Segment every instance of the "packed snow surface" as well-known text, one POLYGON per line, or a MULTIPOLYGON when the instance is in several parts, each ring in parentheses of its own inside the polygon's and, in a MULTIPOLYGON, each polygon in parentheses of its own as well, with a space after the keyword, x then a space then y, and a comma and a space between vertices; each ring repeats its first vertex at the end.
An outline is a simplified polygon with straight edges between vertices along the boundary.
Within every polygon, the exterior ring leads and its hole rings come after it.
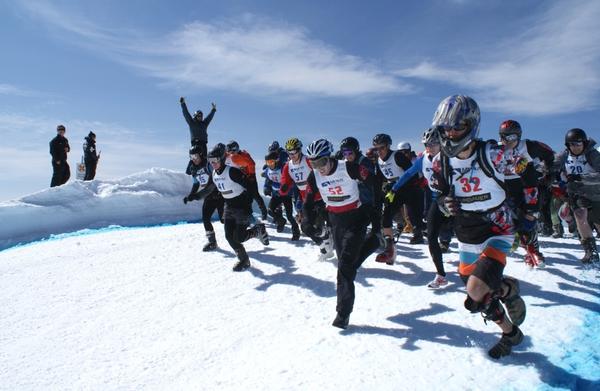
MULTIPOLYGON (((487 350, 499 339, 499 328, 464 310, 464 286, 456 274, 457 258, 456 244, 444 258, 451 284, 441 291, 425 288, 435 273, 425 245, 409 245, 406 235, 397 244, 398 257, 394 266, 376 263, 372 255, 358 272, 356 284, 357 297, 349 328, 345 332, 330 325, 335 315, 336 261, 317 261, 317 248, 305 237, 294 244, 289 228, 279 234, 269 225, 270 245, 264 246, 255 239, 245 242, 253 266, 247 271, 235 274, 231 269, 236 260, 217 221, 215 225, 219 249, 211 254, 200 251, 206 240, 202 224, 183 224, 154 227, 89 229, 10 248, 0 252, 0 390, 92 389, 97 390, 165 389, 174 390, 288 390, 499 390, 600 389, 600 277, 596 270, 585 270, 577 260, 584 254, 576 239, 542 239, 542 249, 549 262, 545 269, 528 270, 519 251, 510 257, 505 272, 519 279, 528 310, 522 329, 526 337, 510 356, 496 361, 487 357, 487 350)), ((170 221, 198 218, 200 202, 183 206, 181 198, 189 189, 189 179, 168 171, 152 170, 131 180, 131 191, 120 181, 110 196, 98 189, 108 183, 73 183, 59 203, 44 204, 58 188, 26 197, 15 203, 28 203, 9 223, 41 227, 52 218, 58 232, 71 231, 76 213, 89 209, 88 220, 129 226, 168 222, 159 219, 148 222, 146 214, 167 214, 167 202, 184 217, 169 217, 170 221), (121 214, 108 212, 123 205, 121 214), (154 174, 162 178, 150 186, 154 174)))

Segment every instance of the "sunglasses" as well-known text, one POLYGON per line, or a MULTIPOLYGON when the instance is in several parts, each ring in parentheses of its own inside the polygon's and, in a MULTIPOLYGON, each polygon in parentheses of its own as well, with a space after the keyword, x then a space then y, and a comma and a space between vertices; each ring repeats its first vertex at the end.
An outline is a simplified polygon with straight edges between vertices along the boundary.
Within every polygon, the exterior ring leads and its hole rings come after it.
POLYGON ((355 152, 351 149, 342 149, 342 151, 341 151, 344 157, 352 156, 354 153, 355 152))
POLYGON ((208 158, 209 163, 213 164, 220 163, 221 161, 221 159, 216 157, 211 157, 213 158, 208 158))
POLYGON ((517 141, 519 139, 519 135, 515 134, 504 134, 500 136, 502 140, 509 142, 517 141))
POLYGON ((317 158, 313 160, 312 158, 311 160, 311 164, 313 168, 318 169, 325 167, 325 166, 327 163, 329 158, 325 156, 323 157, 317 158))
POLYGON ((190 159, 194 160, 198 160, 200 159, 200 155, 198 154, 191 154, 190 157, 190 159))
POLYGON ((374 148, 379 151, 384 150, 388 148, 388 145, 375 145, 374 148))
POLYGON ((584 145, 584 142, 582 141, 572 141, 567 143, 569 146, 580 147, 584 145))
POLYGON ((287 154, 290 156, 294 156, 298 154, 299 152, 299 150, 297 149, 293 150, 287 150, 287 154))

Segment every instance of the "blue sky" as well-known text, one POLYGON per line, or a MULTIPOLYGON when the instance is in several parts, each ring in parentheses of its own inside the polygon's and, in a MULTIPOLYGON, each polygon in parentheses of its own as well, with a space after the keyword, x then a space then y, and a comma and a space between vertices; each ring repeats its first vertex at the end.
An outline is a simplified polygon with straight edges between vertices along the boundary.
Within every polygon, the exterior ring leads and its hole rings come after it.
POLYGON ((189 135, 178 104, 178 96, 186 96, 190 110, 201 109, 207 113, 213 100, 219 109, 209 129, 209 144, 235 139, 261 162, 269 142, 297 136, 305 143, 324 135, 335 143, 352 134, 365 146, 375 133, 388 132, 396 143, 405 140, 417 145, 423 131, 429 124, 439 100, 457 92, 475 97, 482 110, 482 137, 496 137, 499 123, 508 117, 520 121, 527 138, 543 140, 554 148, 560 148, 566 130, 579 126, 598 139, 600 72, 600 1, 376 1, 372 2, 336 1, 125 1, 107 0, 103 1, 17 1, 0 3, 0 43, 2 48, 0 82, 0 200, 10 199, 48 187, 51 175, 48 145, 58 123, 65 123, 72 150, 69 158, 73 177, 84 137, 92 129, 98 136, 98 146, 102 153, 97 179, 116 178, 154 166, 182 170, 186 167, 189 135))

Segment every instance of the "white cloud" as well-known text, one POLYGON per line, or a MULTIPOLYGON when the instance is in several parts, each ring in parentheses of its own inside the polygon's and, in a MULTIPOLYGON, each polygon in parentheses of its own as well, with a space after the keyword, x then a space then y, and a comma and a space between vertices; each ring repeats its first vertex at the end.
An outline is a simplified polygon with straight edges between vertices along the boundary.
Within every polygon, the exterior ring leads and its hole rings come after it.
POLYGON ((400 76, 420 78, 446 82, 472 90, 481 105, 490 110, 536 115, 569 113, 597 108, 600 87, 600 2, 569 1, 557 3, 537 19, 537 24, 513 39, 502 42, 496 47, 476 48, 477 63, 462 65, 460 69, 450 68, 431 62, 424 62, 411 69, 403 69, 396 73, 400 76))
POLYGON ((25 97, 41 97, 48 96, 48 94, 43 93, 9 84, 0 83, 0 95, 18 96, 25 97))
POLYGON ((79 43, 93 50, 100 51, 118 61, 131 65, 170 84, 238 91, 255 94, 275 94, 350 97, 412 92, 411 86, 362 58, 346 54, 335 48, 311 37, 305 29, 250 15, 217 23, 191 23, 164 37, 148 37, 136 32, 103 29, 81 16, 66 18, 64 10, 58 10, 44 3, 29 3, 25 6, 29 13, 48 23, 59 27, 79 43))

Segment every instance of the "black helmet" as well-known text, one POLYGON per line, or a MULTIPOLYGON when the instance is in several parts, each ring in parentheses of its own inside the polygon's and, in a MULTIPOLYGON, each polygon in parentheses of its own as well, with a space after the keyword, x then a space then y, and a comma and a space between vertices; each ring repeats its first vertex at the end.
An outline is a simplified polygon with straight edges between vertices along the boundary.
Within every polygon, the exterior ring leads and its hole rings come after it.
POLYGON ((89 138, 93 138, 91 137, 95 138, 96 136, 96 134, 92 131, 90 131, 88 135, 89 138))
POLYGON ((512 135, 517 135, 519 140, 521 139, 522 131, 521 125, 517 121, 513 120, 507 120, 502 122, 499 128, 499 134, 501 139, 507 136, 512 135))
POLYGON ((584 147, 587 147, 588 141, 587 135, 586 135, 585 131, 579 128, 573 128, 568 131, 565 136, 565 145, 568 149, 570 141, 571 142, 582 142, 584 143, 584 147))
POLYGON ((198 145, 192 145, 189 150, 189 154, 190 156, 196 154, 201 155, 199 156, 203 157, 204 153, 202 148, 198 145))
POLYGON ((275 151, 279 151, 280 147, 280 145, 278 141, 273 141, 273 142, 269 144, 268 149, 269 152, 275 151))
POLYGON ((374 136, 373 141, 373 145, 381 144, 390 145, 391 145, 392 141, 391 137, 387 134, 378 134, 374 136))
POLYGON ((225 145, 221 143, 218 143, 212 148, 208 154, 208 158, 217 158, 224 162, 225 158, 225 145))
POLYGON ((270 160, 279 160, 279 156, 280 156, 278 151, 271 151, 266 155, 265 156, 265 161, 270 160))
POLYGON ((228 142, 226 146, 226 151, 229 152, 233 152, 233 153, 241 151, 239 145, 237 141, 232 140, 228 142))
POLYGON ((197 110, 196 112, 195 110, 193 117, 196 118, 202 118, 203 116, 203 112, 201 110, 197 110))
POLYGON ((353 137, 346 137, 341 141, 340 146, 340 150, 344 149, 348 149, 353 151, 357 154, 360 148, 360 147, 359 143, 357 139, 353 137))

